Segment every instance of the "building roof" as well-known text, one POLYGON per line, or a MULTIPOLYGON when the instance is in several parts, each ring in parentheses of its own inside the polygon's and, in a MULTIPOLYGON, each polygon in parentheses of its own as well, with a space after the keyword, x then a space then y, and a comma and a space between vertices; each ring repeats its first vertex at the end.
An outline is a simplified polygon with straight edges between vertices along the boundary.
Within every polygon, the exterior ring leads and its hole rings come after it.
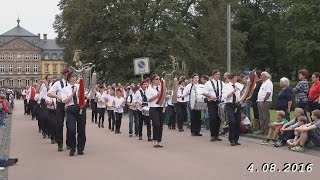
POLYGON ((10 36, 13 37, 11 36, 18 37, 36 37, 38 36, 30 32, 23 28, 18 24, 17 26, 6 32, 0 35, 1 36, 8 36, 6 37, 10 36))

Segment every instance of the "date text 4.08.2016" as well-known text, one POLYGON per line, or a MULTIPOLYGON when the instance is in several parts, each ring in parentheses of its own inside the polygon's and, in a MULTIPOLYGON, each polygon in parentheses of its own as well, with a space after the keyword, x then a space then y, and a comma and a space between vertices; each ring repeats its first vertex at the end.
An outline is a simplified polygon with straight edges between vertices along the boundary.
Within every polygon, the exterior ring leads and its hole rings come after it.
POLYGON ((264 163, 260 165, 255 165, 254 163, 250 163, 247 167, 247 171, 252 172, 312 172, 313 166, 313 164, 311 163, 285 163, 282 165, 277 165, 274 163, 264 163))

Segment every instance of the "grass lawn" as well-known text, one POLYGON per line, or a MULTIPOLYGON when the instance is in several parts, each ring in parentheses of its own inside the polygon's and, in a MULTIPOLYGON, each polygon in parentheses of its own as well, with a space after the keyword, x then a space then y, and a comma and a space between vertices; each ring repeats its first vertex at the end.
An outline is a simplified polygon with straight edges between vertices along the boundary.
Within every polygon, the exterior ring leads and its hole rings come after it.
MULTIPOLYGON (((270 110, 270 121, 272 122, 276 121, 276 110, 270 110)), ((294 119, 294 111, 291 111, 290 116, 290 120, 289 121, 293 119, 294 119)), ((251 117, 252 121, 253 119, 254 115, 253 117, 253 112, 251 108, 251 117)))

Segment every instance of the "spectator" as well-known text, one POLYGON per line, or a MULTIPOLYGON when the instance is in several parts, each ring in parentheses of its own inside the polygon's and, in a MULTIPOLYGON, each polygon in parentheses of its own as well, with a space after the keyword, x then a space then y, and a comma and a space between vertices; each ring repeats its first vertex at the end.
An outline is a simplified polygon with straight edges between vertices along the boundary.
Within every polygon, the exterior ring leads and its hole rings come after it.
POLYGON ((258 103, 259 116, 259 120, 261 132, 257 133, 260 134, 264 134, 267 132, 269 123, 270 123, 270 115, 269 111, 272 100, 273 90, 273 84, 270 79, 271 79, 271 75, 267 72, 265 71, 261 73, 261 76, 262 84, 258 93, 257 103, 258 103))
POLYGON ((300 132, 300 138, 299 143, 298 145, 291 148, 292 151, 302 152, 305 151, 305 147, 304 147, 308 139, 309 140, 315 145, 315 146, 320 147, 320 110, 313 110, 311 114, 311 119, 314 121, 310 123, 299 127, 294 130, 296 130, 300 132))
POLYGON ((298 71, 298 76, 300 81, 299 82, 293 90, 293 94, 295 94, 295 97, 296 107, 301 108, 304 110, 305 115, 307 115, 307 110, 308 98, 309 84, 307 80, 308 75, 308 71, 304 69, 302 69, 298 71))
MULTIPOLYGON (((293 147, 298 145, 300 141, 300 132, 298 130, 294 130, 294 135, 295 135, 294 139, 288 139, 287 141, 287 145, 288 143, 289 147, 293 147)), ((307 123, 307 118, 304 116, 300 116, 298 119, 299 126, 303 125, 307 123)))
POLYGON ((290 120, 290 112, 292 104, 292 90, 289 86, 290 84, 288 79, 284 77, 280 79, 280 84, 281 90, 278 95, 277 100, 277 104, 276 106, 277 110, 281 110, 285 112, 286 114, 286 119, 289 120, 290 120))
POLYGON ((277 136, 280 134, 280 130, 282 126, 288 122, 287 118, 286 120, 285 117, 285 112, 283 111, 277 111, 277 121, 269 124, 269 129, 268 134, 266 140, 264 140, 260 143, 264 145, 267 144, 275 144, 277 136))
POLYGON ((255 81, 256 81, 252 96, 248 98, 248 101, 252 101, 251 102, 253 108, 254 118, 254 131, 262 130, 260 129, 259 114, 257 101, 258 95, 258 93, 262 84, 261 75, 261 71, 257 70, 256 72, 255 81))
POLYGON ((296 108, 294 114, 295 112, 295 119, 294 119, 287 123, 283 125, 281 129, 280 130, 281 134, 276 144, 275 142, 275 147, 279 147, 284 146, 288 139, 290 139, 294 138, 294 130, 295 128, 300 126, 302 124, 299 124, 298 119, 299 117, 304 115, 304 110, 301 108, 296 108))
POLYGON ((308 99, 309 103, 309 108, 310 112, 311 112, 316 109, 320 109, 320 81, 319 83, 320 73, 318 72, 314 72, 312 75, 312 81, 313 85, 311 87, 309 91, 308 99))

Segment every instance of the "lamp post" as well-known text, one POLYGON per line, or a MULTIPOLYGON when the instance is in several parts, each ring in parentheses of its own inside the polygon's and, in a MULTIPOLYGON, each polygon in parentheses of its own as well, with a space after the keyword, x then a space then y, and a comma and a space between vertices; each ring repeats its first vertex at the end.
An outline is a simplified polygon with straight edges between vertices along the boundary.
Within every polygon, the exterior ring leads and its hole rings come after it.
POLYGON ((227 71, 230 72, 231 72, 231 2, 229 1, 227 5, 227 71))

